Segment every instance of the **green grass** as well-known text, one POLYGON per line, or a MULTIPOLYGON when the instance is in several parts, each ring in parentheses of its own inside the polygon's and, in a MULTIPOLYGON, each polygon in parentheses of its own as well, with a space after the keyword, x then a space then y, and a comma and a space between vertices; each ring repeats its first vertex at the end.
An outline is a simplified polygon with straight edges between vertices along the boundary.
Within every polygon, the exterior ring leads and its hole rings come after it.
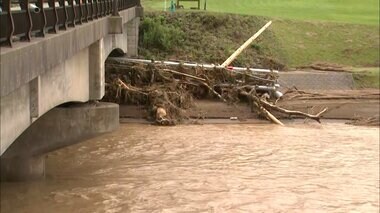
MULTIPOLYGON (((207 10, 213 12, 229 13, 249 15, 253 15, 273 17, 300 20, 313 20, 326 21, 372 25, 379 25, 379 0, 207 0, 207 10)), ((149 10, 164 10, 164 0, 143 0, 142 2, 144 7, 149 10)), ((183 2, 185 9, 196 6, 196 2, 183 2)), ((201 3, 203 9, 204 0, 202 0, 201 3)), ((167 8, 170 2, 171 1, 167 0, 167 8)))
MULTIPOLYGON (((141 0, 147 12, 146 16, 151 17, 156 29, 151 30, 151 35, 140 36, 140 54, 146 58, 184 60, 211 63, 222 63, 230 54, 259 29, 269 20, 273 20, 273 24, 248 48, 235 60, 233 65, 282 69, 298 67, 312 64, 317 62, 337 64, 353 67, 380 67, 379 42, 379 0, 237 0, 207 0, 207 12, 187 9, 196 6, 196 2, 183 2, 186 10, 178 10, 174 13, 156 12, 164 10, 164 0, 141 0), (158 44, 166 48, 155 48, 158 44)), ((379 68, 354 69, 353 74, 357 88, 379 88, 379 68)), ((170 1, 166 1, 168 7, 170 1)), ((140 32, 144 32, 143 28, 140 32)))
POLYGON ((379 67, 372 67, 368 68, 354 68, 352 71, 355 84, 355 87, 360 89, 361 88, 375 88, 379 89, 380 87, 380 71, 379 67))
POLYGON ((379 66, 379 26, 340 23, 309 21, 285 20, 274 20, 273 24, 271 28, 282 47, 280 50, 285 57, 285 63, 291 67, 296 67, 310 64, 316 62, 333 63, 351 66, 379 66))
MULTIPOLYGON (((303 66, 318 62, 339 64, 347 66, 368 67, 374 67, 379 66, 379 26, 327 22, 274 19, 272 25, 248 48, 237 58, 234 65, 243 66, 266 67, 276 64, 277 68, 285 68, 281 64, 289 68, 303 66)), ((176 13, 146 12, 146 18, 155 19, 154 25, 163 29, 153 31, 148 29, 141 29, 142 36, 140 40, 141 44, 140 54, 148 58, 163 59, 173 59, 212 63, 221 63, 270 19, 266 17, 250 16, 204 12, 180 12, 176 13), (156 48, 154 44, 147 44, 142 37, 174 39, 169 44, 176 44, 171 48, 156 48), (175 37, 168 35, 143 35, 145 31, 149 33, 163 32, 170 32, 175 37)), ((158 45, 165 45, 165 41, 158 45)))

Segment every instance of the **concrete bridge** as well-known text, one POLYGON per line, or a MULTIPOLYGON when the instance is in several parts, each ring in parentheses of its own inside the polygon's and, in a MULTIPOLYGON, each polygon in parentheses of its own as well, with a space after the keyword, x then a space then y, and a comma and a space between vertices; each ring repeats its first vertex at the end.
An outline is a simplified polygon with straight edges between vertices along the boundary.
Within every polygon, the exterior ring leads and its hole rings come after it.
POLYGON ((55 149, 60 148, 100 133, 111 131, 118 127, 118 106, 114 104, 100 104, 96 102, 104 96, 105 91, 104 68, 105 60, 112 51, 122 51, 130 56, 137 55, 139 21, 143 11, 139 0, 50 0, 46 3, 42 0, 32 3, 27 0, 19 0, 20 10, 16 11, 11 8, 12 4, 10 0, 3 0, 0 14, 1 69, 0 87, 1 117, 0 135, 1 173, 2 180, 17 180, 44 176, 44 154, 55 149), (66 103, 83 103, 91 101, 95 102, 84 104, 79 104, 69 107, 56 107, 66 103), (38 7, 38 11, 31 9, 30 5, 38 7))

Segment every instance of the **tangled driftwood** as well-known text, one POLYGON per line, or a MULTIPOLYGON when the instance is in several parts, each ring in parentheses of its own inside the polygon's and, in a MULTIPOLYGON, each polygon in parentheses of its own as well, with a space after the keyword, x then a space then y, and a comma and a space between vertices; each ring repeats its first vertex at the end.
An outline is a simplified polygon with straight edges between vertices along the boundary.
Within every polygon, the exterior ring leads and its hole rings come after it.
POLYGON ((145 105, 150 112, 151 118, 161 125, 171 125, 184 119, 188 119, 184 112, 192 106, 194 99, 212 99, 217 98, 228 104, 240 101, 248 101, 252 107, 252 111, 277 124, 283 125, 284 124, 271 113, 274 111, 293 116, 299 116, 313 119, 320 123, 320 117, 328 109, 325 109, 314 115, 298 111, 289 110, 276 106, 274 100, 272 104, 267 93, 262 91, 258 91, 256 85, 263 85, 272 86, 276 81, 278 76, 272 73, 266 74, 254 74, 251 72, 231 72, 230 70, 222 68, 209 70, 198 67, 191 68, 180 66, 174 67, 170 67, 166 65, 146 64, 127 62, 122 60, 116 60, 108 61, 106 65, 107 73, 106 79, 107 83, 107 87, 106 100, 121 103, 140 105, 145 105))

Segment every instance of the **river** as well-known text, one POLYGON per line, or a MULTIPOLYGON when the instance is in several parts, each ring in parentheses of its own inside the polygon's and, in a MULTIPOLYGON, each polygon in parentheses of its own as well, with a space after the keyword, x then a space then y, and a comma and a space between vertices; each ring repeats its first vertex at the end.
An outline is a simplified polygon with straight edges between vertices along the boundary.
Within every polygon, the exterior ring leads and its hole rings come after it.
POLYGON ((218 124, 196 125, 187 125, 171 127, 160 127, 141 124, 122 124, 117 131, 50 153, 46 162, 47 180, 21 183, 1 183, 1 212, 22 212, 33 213, 50 212, 54 213, 83 212, 263 212, 379 212, 379 128, 349 126, 342 123, 329 122, 322 125, 316 124, 289 124, 285 127, 266 124, 244 125, 218 124))

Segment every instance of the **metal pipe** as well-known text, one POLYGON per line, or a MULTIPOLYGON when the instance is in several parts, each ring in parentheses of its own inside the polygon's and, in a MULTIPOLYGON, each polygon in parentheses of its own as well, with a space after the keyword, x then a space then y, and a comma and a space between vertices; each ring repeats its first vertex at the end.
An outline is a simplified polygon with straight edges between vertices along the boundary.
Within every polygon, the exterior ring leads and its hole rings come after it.
MULTIPOLYGON (((153 63, 158 64, 173 65, 173 66, 177 65, 182 65, 188 67, 201 67, 207 69, 212 69, 217 68, 222 69, 226 69, 226 68, 220 65, 208 64, 189 63, 185 62, 185 63, 170 61, 153 61, 151 60, 139 59, 123 58, 123 60, 132 62, 141 63, 153 63)), ((228 67, 227 69, 240 72, 246 71, 248 70, 254 73, 278 73, 278 71, 276 70, 263 69, 253 68, 233 67, 228 67)))

